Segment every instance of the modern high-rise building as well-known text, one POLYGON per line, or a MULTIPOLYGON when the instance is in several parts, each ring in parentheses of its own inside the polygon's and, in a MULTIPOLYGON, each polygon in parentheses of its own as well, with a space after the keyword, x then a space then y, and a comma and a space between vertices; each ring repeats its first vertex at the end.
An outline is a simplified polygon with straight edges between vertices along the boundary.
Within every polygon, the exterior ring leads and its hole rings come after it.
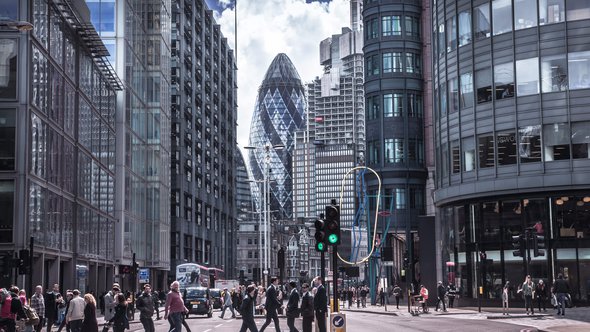
MULTIPOLYGON (((430 1, 404 0, 366 1, 363 9, 365 70, 366 140, 366 165, 378 172, 382 182, 380 192, 375 177, 368 176, 369 214, 373 222, 379 222, 379 230, 389 229, 388 234, 379 233, 381 246, 389 248, 398 247, 400 243, 404 243, 405 252, 394 250, 395 261, 399 262, 404 253, 412 264, 405 266, 396 263, 393 268, 384 269, 390 280, 399 281, 404 275, 406 282, 417 282, 419 275, 412 273, 419 267, 417 237, 419 217, 427 214, 426 197, 430 195, 427 188, 430 167, 434 164, 428 143, 432 128, 429 124, 429 90, 428 79, 430 64, 430 26, 429 16, 430 1), (389 214, 374 220, 377 202, 379 202, 379 211, 388 210, 389 214)), ((374 280, 377 272, 375 264, 370 264, 369 280, 374 280)), ((434 226, 434 222, 431 218, 421 224, 429 222, 434 226)), ((422 260, 428 258, 420 254, 422 260)))
POLYGON ((457 285, 462 297, 476 299, 478 286, 483 288, 483 297, 499 303, 501 284, 520 282, 527 273, 535 280, 544 280, 550 284, 561 273, 568 282, 573 302, 588 300, 590 292, 590 271, 587 267, 590 262, 590 126, 590 43, 590 1, 485 0, 481 1, 438 1, 433 11, 434 84, 436 167, 437 243, 441 243, 438 262, 438 278, 457 285), (513 241, 521 236, 530 239, 526 245, 521 245, 523 255, 514 255, 513 241), (546 248, 542 255, 536 255, 531 245, 540 235, 546 248), (530 249, 531 261, 527 263, 527 253, 530 249))
POLYGON ((64 2, 35 0, 31 1, 4 1, 1 6, 0 21, 0 153, 0 250, 3 254, 0 283, 25 285, 23 277, 37 285, 49 285, 57 283, 85 291, 103 291, 116 272, 115 243, 122 236, 119 226, 121 222, 116 212, 116 148, 116 139, 119 133, 116 120, 120 110, 116 104, 116 97, 121 94, 122 84, 107 59, 109 54, 91 22, 90 11, 83 0, 75 0, 64 2), (27 267, 13 270, 9 264, 11 259, 18 257, 26 260, 31 245, 33 249, 32 272, 27 267), (19 276, 15 283, 16 270, 19 276))
MULTIPOLYGON (((256 181, 269 180, 269 194, 271 217, 280 220, 290 220, 293 216, 292 152, 295 144, 295 131, 301 129, 306 120, 306 106, 304 90, 298 73, 293 64, 286 54, 280 53, 273 60, 267 71, 259 89, 250 129, 249 148, 252 148, 249 156, 251 173, 256 181), (265 177, 264 171, 268 172, 265 177)), ((265 209, 262 205, 263 191, 262 183, 252 185, 253 194, 258 210, 265 209)))
POLYGON ((118 221, 114 232, 117 236, 115 241, 114 260, 120 267, 117 273, 123 288, 131 287, 133 278, 125 267, 131 265, 134 257, 141 268, 149 268, 150 280, 154 287, 163 288, 167 285, 167 272, 170 267, 170 105, 170 40, 171 0, 149 0, 132 2, 121 0, 86 0, 90 10, 92 22, 110 51, 113 64, 124 84, 124 92, 117 95, 117 113, 116 126, 117 130, 116 195, 115 213, 118 221))
POLYGON ((236 157, 237 89, 235 56, 204 0, 175 1, 172 10, 172 62, 171 66, 172 80, 172 184, 171 271, 175 271, 175 266, 189 261, 223 270, 226 278, 236 279, 239 272, 236 268, 236 157))

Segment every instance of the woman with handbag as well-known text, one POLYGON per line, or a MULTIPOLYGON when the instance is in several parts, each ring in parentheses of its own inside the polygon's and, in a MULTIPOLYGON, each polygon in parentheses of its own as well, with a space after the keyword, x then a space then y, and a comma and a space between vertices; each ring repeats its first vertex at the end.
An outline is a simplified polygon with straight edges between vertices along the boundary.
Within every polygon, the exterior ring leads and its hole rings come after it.
POLYGON ((129 322, 127 318, 127 302, 125 296, 119 292, 116 299, 118 304, 115 307, 115 313, 113 317, 109 321, 109 323, 113 323, 114 332, 124 332, 125 329, 129 329, 129 322))

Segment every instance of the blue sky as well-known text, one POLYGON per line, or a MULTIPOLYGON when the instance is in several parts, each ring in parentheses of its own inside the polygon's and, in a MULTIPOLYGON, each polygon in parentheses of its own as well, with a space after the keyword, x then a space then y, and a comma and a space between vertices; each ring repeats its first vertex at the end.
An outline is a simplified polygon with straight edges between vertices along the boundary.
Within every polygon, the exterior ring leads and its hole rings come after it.
MULTIPOLYGON (((237 48, 238 70, 238 127, 237 140, 240 147, 247 146, 251 119, 255 105, 257 90, 272 59, 279 53, 286 53, 294 64, 304 83, 322 75, 323 69, 319 63, 319 42, 341 32, 341 28, 349 26, 349 0, 324 0, 320 1, 300 0, 240 0, 237 2, 238 22, 237 34, 238 38, 237 48)), ((216 19, 230 47, 234 49, 234 38, 235 0, 206 0, 211 9, 216 11, 216 19)))

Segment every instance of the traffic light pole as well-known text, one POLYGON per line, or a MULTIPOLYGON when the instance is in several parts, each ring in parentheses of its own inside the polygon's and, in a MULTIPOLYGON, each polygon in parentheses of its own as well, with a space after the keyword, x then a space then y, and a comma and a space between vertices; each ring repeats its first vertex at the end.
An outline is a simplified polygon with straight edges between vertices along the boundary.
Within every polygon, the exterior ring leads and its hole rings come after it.
POLYGON ((322 281, 322 283, 326 284, 325 273, 325 251, 321 251, 320 254, 321 259, 320 260, 320 274, 322 281))
POLYGON ((28 287, 27 288, 27 293, 29 297, 32 296, 33 292, 33 283, 32 279, 33 273, 33 257, 34 241, 34 237, 30 236, 29 261, 29 265, 28 269, 29 271, 27 283, 28 287))
POLYGON ((337 245, 333 246, 332 256, 332 260, 333 292, 333 312, 339 312, 338 293, 338 266, 337 245))

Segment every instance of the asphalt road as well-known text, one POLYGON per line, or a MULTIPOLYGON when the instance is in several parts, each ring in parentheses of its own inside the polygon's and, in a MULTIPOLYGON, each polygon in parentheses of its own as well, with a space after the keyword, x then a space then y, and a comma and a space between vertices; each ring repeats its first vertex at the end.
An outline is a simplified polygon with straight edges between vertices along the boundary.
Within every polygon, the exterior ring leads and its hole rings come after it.
MULTIPOLYGON (((536 329, 521 325, 516 325, 495 320, 464 319, 443 317, 434 315, 423 315, 419 317, 403 317, 388 315, 357 312, 348 312, 346 318, 347 332, 398 331, 422 331, 451 332, 466 331, 489 332, 507 332, 536 331, 536 329)), ((192 317, 187 320, 192 332, 238 332, 241 325, 241 319, 231 319, 227 317, 223 320, 219 318, 219 311, 215 310, 213 318, 192 317)), ((168 332, 168 325, 165 321, 161 320, 155 322, 157 332, 168 332)), ((132 322, 130 331, 143 331, 141 324, 132 322)), ((280 318, 281 331, 285 332, 289 331, 286 324, 286 318, 280 318)), ((255 320, 259 329, 265 320, 261 318, 255 320)), ((301 319, 296 319, 296 327, 301 331, 301 319)), ((273 323, 265 330, 271 332, 275 331, 273 323)))

